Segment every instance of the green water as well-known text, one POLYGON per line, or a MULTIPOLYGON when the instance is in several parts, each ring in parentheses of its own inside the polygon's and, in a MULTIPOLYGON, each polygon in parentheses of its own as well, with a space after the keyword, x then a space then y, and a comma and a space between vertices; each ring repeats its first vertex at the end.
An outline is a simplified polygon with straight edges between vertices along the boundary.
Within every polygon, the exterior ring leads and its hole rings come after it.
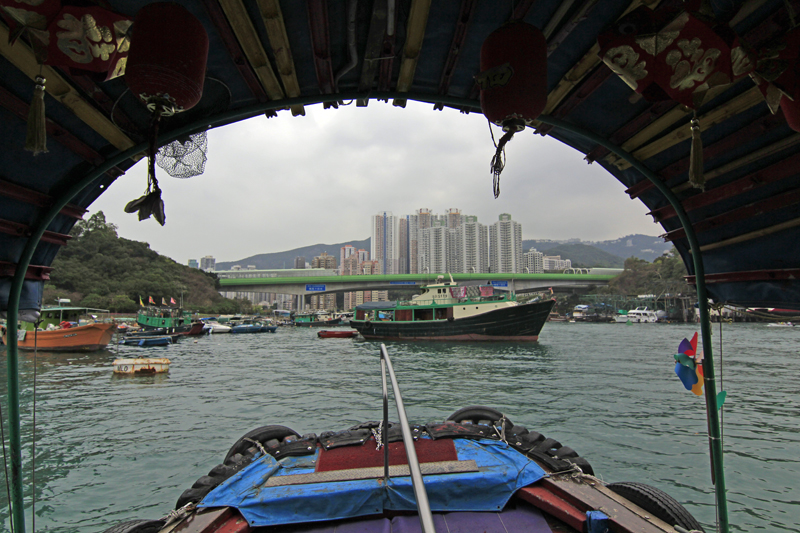
MULTIPOLYGON (((39 354, 37 359, 35 530, 51 532, 99 532, 120 521, 137 518, 159 518, 171 510, 180 493, 222 460, 232 443, 251 428, 280 423, 303 433, 344 429, 356 423, 381 418, 379 344, 349 339, 317 339, 315 329, 281 327, 276 334, 222 335, 183 340, 176 346, 146 349, 127 347, 89 354, 39 354), (142 355, 171 358, 169 375, 131 378, 112 376, 111 363, 116 356, 142 355)), ((577 450, 605 481, 639 481, 659 487, 683 503, 711 532, 715 519, 703 401, 684 389, 673 372, 673 355, 680 341, 697 330, 689 325, 547 323, 538 344, 388 344, 411 422, 442 420, 460 407, 478 403, 500 409, 511 419, 577 450)), ((723 414, 730 515, 733 531, 800 531, 800 353, 800 328, 769 328, 761 324, 724 324, 722 334, 723 388, 728 394, 723 414)), ((21 353, 22 426, 26 483, 27 527, 30 532, 33 353, 21 353)), ((0 520, 9 528, 6 490, 0 488, 0 520)), ((7 414, 5 364, 0 377, 4 418, 7 414)), ((714 349, 719 362, 719 329, 714 325, 714 349)))

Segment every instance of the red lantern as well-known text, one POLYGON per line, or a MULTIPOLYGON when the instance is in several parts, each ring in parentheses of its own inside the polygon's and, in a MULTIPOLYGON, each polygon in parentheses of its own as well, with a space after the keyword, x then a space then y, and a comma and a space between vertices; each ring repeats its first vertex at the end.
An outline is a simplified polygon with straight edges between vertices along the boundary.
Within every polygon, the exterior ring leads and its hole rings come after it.
POLYGON ((134 20, 132 39, 127 61, 125 76, 128 88, 153 110, 160 106, 162 114, 169 114, 189 109, 198 103, 202 95, 209 44, 207 34, 201 23, 181 5, 167 2, 145 5, 137 14, 134 20))
POLYGON ((536 119, 543 112, 547 99, 547 45, 545 37, 539 29, 529 24, 519 21, 506 23, 490 34, 484 42, 481 49, 480 62, 481 73, 476 78, 481 88, 480 97, 482 111, 489 120, 507 131, 514 129, 521 131, 526 124, 536 119))
POLYGON ((499 195, 499 178, 504 166, 504 146, 513 136, 515 132, 521 131, 542 113, 547 103, 547 42, 541 31, 536 27, 521 21, 513 21, 505 24, 490 34, 484 42, 481 49, 480 64, 481 72, 476 78, 481 90, 480 97, 482 111, 489 121, 499 126, 506 132, 497 145, 495 155, 492 160, 491 169, 494 176, 494 194, 496 199, 499 195))

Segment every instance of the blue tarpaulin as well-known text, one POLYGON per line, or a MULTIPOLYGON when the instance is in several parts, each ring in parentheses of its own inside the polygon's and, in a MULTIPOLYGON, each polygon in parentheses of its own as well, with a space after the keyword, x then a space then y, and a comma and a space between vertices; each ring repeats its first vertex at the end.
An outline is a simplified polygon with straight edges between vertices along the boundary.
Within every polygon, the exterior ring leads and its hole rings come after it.
MULTIPOLYGON (((379 514, 386 510, 417 510, 410 477, 392 477, 387 488, 382 479, 374 479, 268 487, 263 486, 271 477, 314 473, 317 456, 289 457, 278 461, 268 455, 259 457, 250 465, 230 478, 208 494, 198 506, 207 507, 229 506, 237 508, 247 520, 251 527, 332 520, 379 514)), ((501 511, 515 491, 544 477, 545 473, 538 465, 504 443, 487 439, 475 440, 459 439, 454 441, 459 460, 475 460, 480 471, 473 472, 427 475, 423 478, 432 511, 501 511)))

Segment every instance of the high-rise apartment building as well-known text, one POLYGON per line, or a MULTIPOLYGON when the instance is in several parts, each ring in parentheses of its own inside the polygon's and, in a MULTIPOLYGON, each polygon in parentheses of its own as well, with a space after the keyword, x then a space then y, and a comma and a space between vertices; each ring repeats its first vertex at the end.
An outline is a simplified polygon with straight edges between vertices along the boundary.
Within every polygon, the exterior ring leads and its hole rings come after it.
POLYGON ((446 221, 446 226, 452 229, 456 228, 461 225, 463 220, 463 216, 458 208, 452 208, 447 210, 445 215, 446 221))
POLYGON ((204 271, 215 271, 215 258, 212 256, 206 256, 200 259, 200 269, 204 271))
POLYGON ((450 244, 450 232, 443 221, 435 220, 433 226, 420 230, 421 236, 419 250, 419 273, 443 273, 449 271, 448 259, 450 244))
POLYGON ((455 246, 455 267, 451 267, 451 272, 474 273, 489 273, 489 255, 488 228, 479 222, 475 216, 465 216, 460 226, 455 229, 453 233, 455 246))
POLYGON ((304 269, 306 268, 306 264, 305 257, 301 256, 297 256, 294 260, 294 268, 297 269, 304 269))
POLYGON ((532 248, 524 254, 524 264, 525 262, 524 272, 529 273, 544 273, 544 254, 538 251, 534 248, 532 248))
POLYGON ((346 259, 352 255, 356 254, 356 249, 351 245, 346 245, 340 248, 340 257, 339 261, 340 267, 340 275, 344 275, 343 270, 346 259))
POLYGON ((510 214, 500 214, 498 222, 493 223, 489 232, 490 260, 490 272, 495 273, 520 273, 524 271, 522 241, 522 226, 517 222, 513 221, 510 214))
POLYGON ((405 274, 409 273, 410 243, 409 220, 410 216, 403 217, 399 217, 398 224, 398 254, 397 269, 396 273, 401 274, 405 274))
POLYGON ((395 274, 397 271, 397 219, 389 212, 383 212, 372 217, 371 255, 372 261, 379 261, 379 273, 384 274, 395 274))
POLYGON ((199 268, 199 264, 197 260, 195 259, 189 259, 187 265, 191 268, 195 268, 195 269, 199 268))

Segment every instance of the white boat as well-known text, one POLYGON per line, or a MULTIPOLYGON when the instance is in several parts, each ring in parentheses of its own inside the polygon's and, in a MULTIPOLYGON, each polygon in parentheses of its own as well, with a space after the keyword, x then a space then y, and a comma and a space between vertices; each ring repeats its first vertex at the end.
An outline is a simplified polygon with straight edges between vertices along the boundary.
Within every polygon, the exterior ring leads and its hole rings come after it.
POLYGON ((117 359, 113 361, 114 371, 115 374, 151 374, 168 372, 170 363, 169 359, 165 358, 136 358, 132 359, 117 359))
POLYGON ((618 323, 627 323, 629 319, 628 316, 628 311, 626 311, 620 310, 616 316, 615 314, 615 322, 618 323))
POLYGON ((654 323, 658 321, 658 317, 655 311, 649 309, 646 307, 637 307, 636 309, 628 311, 626 322, 637 323, 654 323))
POLYGON ((767 326, 770 327, 793 327, 796 325, 791 322, 778 322, 776 323, 768 323, 767 326))
POLYGON ((218 334, 221 333, 230 333, 232 327, 227 326, 215 321, 206 321, 203 329, 208 333, 218 334))

